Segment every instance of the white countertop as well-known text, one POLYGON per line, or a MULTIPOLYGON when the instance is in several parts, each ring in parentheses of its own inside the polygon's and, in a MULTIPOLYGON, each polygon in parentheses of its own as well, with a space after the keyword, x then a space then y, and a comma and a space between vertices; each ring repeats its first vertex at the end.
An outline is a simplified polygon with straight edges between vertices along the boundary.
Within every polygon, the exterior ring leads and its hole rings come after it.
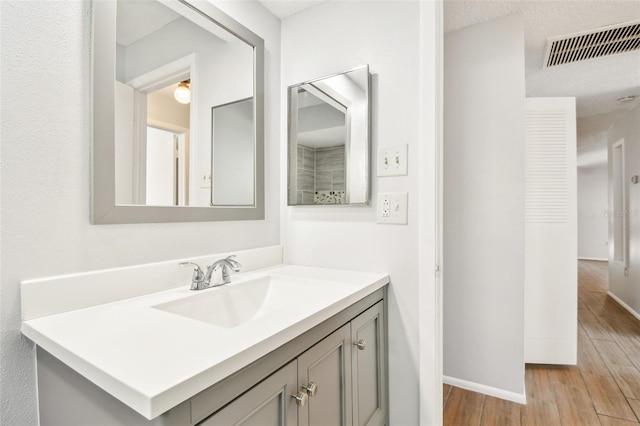
POLYGON ((384 274, 345 271, 308 267, 283 265, 232 276, 232 283, 222 287, 193 292, 187 286, 123 300, 24 321, 22 327, 23 334, 91 381, 147 418, 152 419, 228 376, 327 319, 388 283, 390 278, 384 274), (290 281, 299 280, 301 290, 307 281, 323 285, 323 293, 306 300, 303 293, 296 295, 300 303, 269 313, 258 320, 230 328, 226 328, 161 310, 153 307, 187 297, 194 297, 263 276, 282 277, 290 281))

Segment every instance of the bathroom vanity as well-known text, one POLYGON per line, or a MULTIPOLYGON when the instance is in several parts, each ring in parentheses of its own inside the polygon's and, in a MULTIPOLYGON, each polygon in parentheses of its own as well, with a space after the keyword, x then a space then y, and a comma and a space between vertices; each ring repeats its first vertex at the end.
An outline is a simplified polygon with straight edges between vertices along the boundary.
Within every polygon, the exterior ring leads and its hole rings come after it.
MULTIPOLYGON (((234 275, 231 284, 200 291, 189 291, 188 285, 114 301, 24 320, 22 330, 37 346, 39 404, 41 425, 226 425, 230 424, 289 425, 385 425, 388 417, 385 294, 389 279, 387 275, 287 265, 275 265, 234 275)), ((39 304, 36 295, 67 282, 71 290, 81 276, 55 278, 45 285, 44 280, 23 283, 23 295, 27 304, 39 304)), ((114 271, 107 271, 96 277, 98 290, 114 271)), ((23 315, 30 316, 38 309, 23 305, 23 315)), ((142 266, 158 270, 158 265, 142 266)), ((128 271, 134 279, 138 272, 128 271)))

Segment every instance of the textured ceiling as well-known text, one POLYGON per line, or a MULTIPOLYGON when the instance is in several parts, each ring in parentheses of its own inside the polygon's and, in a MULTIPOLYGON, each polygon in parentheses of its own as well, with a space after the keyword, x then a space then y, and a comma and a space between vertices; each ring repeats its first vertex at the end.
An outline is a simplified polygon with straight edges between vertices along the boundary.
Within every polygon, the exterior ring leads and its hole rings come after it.
POLYGON ((444 0, 444 28, 447 32, 515 13, 522 13, 525 29, 525 54, 526 88, 528 96, 571 96, 577 98, 577 114, 582 117, 606 113, 619 108, 630 108, 628 104, 623 107, 616 103, 617 98, 632 94, 640 96, 640 51, 632 52, 604 58, 593 59, 550 68, 542 68, 547 38, 563 35, 628 21, 640 19, 640 0, 616 1, 583 1, 577 0, 555 1, 530 1, 444 0))

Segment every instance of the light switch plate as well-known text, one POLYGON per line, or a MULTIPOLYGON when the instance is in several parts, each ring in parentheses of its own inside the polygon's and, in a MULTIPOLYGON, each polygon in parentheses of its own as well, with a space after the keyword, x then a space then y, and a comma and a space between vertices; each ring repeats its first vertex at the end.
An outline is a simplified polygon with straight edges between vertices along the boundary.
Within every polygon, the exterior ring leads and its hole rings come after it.
POLYGON ((379 193, 377 200, 377 223, 384 224, 407 224, 408 197, 408 193, 379 193))
POLYGON ((408 149, 408 144, 399 144, 378 148, 377 167, 377 176, 381 177, 384 176, 402 176, 407 175, 408 169, 407 163, 408 149))

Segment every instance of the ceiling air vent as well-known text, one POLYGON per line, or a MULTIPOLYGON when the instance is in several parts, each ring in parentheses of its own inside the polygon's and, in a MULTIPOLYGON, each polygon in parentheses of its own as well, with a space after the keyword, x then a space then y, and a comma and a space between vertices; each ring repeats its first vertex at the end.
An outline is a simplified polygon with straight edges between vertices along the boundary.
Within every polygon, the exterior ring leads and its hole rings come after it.
POLYGON ((613 55, 640 49, 640 20, 604 27, 597 29, 548 39, 545 61, 545 68, 583 60, 613 55))

